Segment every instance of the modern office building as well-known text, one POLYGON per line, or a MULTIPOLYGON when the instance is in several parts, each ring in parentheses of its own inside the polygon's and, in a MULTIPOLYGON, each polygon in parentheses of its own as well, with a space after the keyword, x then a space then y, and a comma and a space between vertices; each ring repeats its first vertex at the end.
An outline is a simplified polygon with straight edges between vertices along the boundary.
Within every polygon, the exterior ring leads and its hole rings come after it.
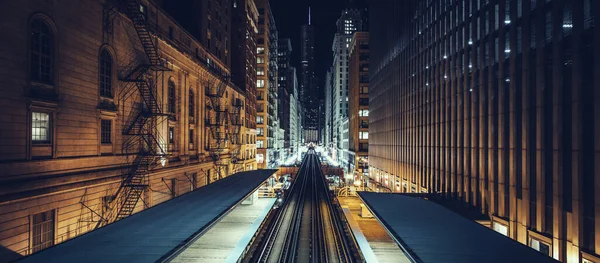
POLYGON ((277 46, 278 38, 276 25, 270 5, 269 0, 255 0, 259 13, 259 26, 257 38, 257 99, 258 103, 257 108, 257 160, 259 168, 263 168, 272 167, 278 155, 277 150, 276 136, 279 131, 279 126, 277 116, 277 98, 278 94, 277 79, 278 71, 277 56, 278 50, 277 46))
POLYGON ((600 5, 594 0, 573 0, 524 1, 518 0, 479 1, 400 1, 374 0, 370 3, 370 82, 369 153, 370 177, 394 192, 435 193, 473 208, 490 217, 492 229, 563 262, 600 262, 600 143, 600 74, 600 33, 595 22, 600 10, 600 5))
POLYGON ((342 124, 344 119, 348 119, 348 104, 349 100, 348 96, 349 66, 349 55, 350 45, 354 32, 363 31, 363 10, 357 9, 351 1, 349 6, 341 11, 341 15, 336 24, 337 29, 332 46, 333 56, 332 74, 333 88, 332 92, 333 142, 336 149, 337 155, 334 159, 338 159, 340 163, 347 171, 349 168, 349 162, 348 149, 342 141, 341 136, 349 131, 344 130, 342 124))
POLYGON ((311 19, 310 9, 309 8, 308 24, 302 26, 301 31, 301 62, 300 85, 300 93, 301 101, 303 105, 304 113, 302 122, 304 127, 304 138, 305 142, 319 142, 319 93, 316 81, 315 68, 315 34, 311 19))
POLYGON ((0 3, 0 16, 10 22, 0 25, 0 35, 7 36, 0 43, 0 63, 2 80, 0 106, 0 175, 0 261, 10 261, 63 242, 221 179, 236 171, 257 169, 253 152, 238 149, 252 149, 253 135, 240 136, 250 128, 243 124, 245 92, 229 81, 230 68, 159 6, 159 2, 137 1, 99 1, 40 1, 35 3, 20 1, 5 1, 0 3), (228 127, 219 124, 225 117, 231 122, 228 127), (225 116, 218 109, 228 109, 225 116))
POLYGON ((246 126, 252 129, 256 129, 256 106, 257 102, 256 97, 256 78, 257 80, 256 71, 257 66, 256 61, 256 55, 257 49, 256 42, 256 38, 258 31, 258 10, 253 0, 233 0, 233 4, 232 15, 233 19, 231 37, 232 45, 231 43, 232 64, 231 68, 232 82, 240 88, 244 90, 246 94, 245 111, 246 112, 245 121, 246 126))
POLYGON ((368 113, 369 111, 369 36, 368 32, 355 32, 350 45, 349 72, 349 156, 350 172, 355 175, 355 180, 363 181, 363 177, 368 175, 368 153, 369 121, 368 113))
POLYGON ((295 67, 290 67, 290 72, 287 79, 291 79, 288 89, 290 99, 289 108, 289 136, 290 140, 289 145, 289 154, 294 154, 298 153, 301 141, 301 114, 299 114, 300 110, 300 100, 298 90, 298 85, 297 72, 295 67))
POLYGON ((290 102, 290 90, 292 89, 293 81, 291 74, 292 74, 291 61, 292 47, 290 38, 279 39, 278 48, 278 100, 278 116, 280 120, 280 126, 284 131, 284 140, 283 149, 289 149, 290 145, 290 102))
POLYGON ((324 103, 325 111, 324 124, 325 128, 323 138, 324 136, 323 144, 328 150, 331 157, 331 150, 333 146, 333 138, 332 140, 333 132, 333 112, 332 108, 333 102, 333 77, 332 68, 329 68, 326 74, 324 87, 325 91, 324 103))

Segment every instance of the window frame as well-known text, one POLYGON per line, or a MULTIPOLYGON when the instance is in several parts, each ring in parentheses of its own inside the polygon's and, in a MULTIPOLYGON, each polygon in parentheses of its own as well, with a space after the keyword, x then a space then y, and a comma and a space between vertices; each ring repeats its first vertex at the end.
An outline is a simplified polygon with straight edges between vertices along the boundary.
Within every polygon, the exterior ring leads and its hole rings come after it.
POLYGON ((103 145, 109 145, 113 143, 114 141, 114 137, 113 139, 114 133, 114 129, 113 120, 109 119, 100 119, 100 143, 103 145), (107 143, 104 139, 106 138, 104 132, 105 132, 104 125, 105 122, 108 122, 110 125, 108 131, 109 132, 108 137, 109 141, 107 143))
POLYGON ((115 84, 115 66, 114 53, 110 47, 106 46, 101 47, 98 57, 98 93, 101 98, 106 99, 114 99, 115 89, 116 85, 115 84), (107 73, 103 69, 104 65, 103 60, 106 54, 110 60, 110 70, 108 78, 109 78, 110 90, 109 89, 110 94, 108 96, 103 92, 104 88, 103 81, 106 77, 105 73, 107 73))
POLYGON ((177 101, 176 96, 177 98, 176 86, 175 82, 172 78, 168 80, 167 89, 167 107, 168 113, 172 114, 176 114, 176 105, 177 101))
POLYGON ((29 136, 32 145, 41 146, 48 145, 52 145, 54 141, 53 139, 54 133, 54 117, 52 112, 49 112, 41 110, 32 110, 30 116, 31 132, 31 136, 29 136), (47 140, 35 140, 34 138, 34 134, 33 129, 35 129, 33 119, 35 114, 44 114, 48 116, 47 130, 46 133, 47 140))
MULTIPOLYGON (((34 253, 48 248, 56 244, 57 232, 57 221, 58 209, 50 209, 50 210, 38 212, 39 213, 33 213, 29 215, 29 252, 34 253), (35 236, 34 230, 36 226, 44 223, 51 220, 51 224, 52 229, 51 231, 52 235, 51 239, 45 242, 43 242, 38 246, 42 246, 38 251, 36 248, 38 245, 34 244, 36 235, 35 236), (44 221, 39 224, 35 224, 35 219, 37 215, 42 215, 50 212, 49 220, 44 221), (44 243, 49 243, 51 244, 46 247, 42 247, 44 243)), ((49 231, 45 232, 48 233, 49 231)))
POLYGON ((58 79, 57 69, 58 61, 58 41, 55 41, 58 37, 57 31, 54 22, 45 14, 38 13, 33 15, 28 22, 27 31, 28 35, 27 50, 27 65, 28 69, 27 72, 29 81, 33 85, 49 88, 53 88, 57 87, 58 79), (35 78, 33 72, 34 67, 33 62, 33 40, 34 42, 33 33, 34 35, 33 26, 35 21, 40 21, 47 26, 49 31, 53 35, 51 35, 49 51, 52 53, 49 56, 50 61, 49 66, 50 70, 49 75, 50 80, 46 82, 40 79, 35 78))

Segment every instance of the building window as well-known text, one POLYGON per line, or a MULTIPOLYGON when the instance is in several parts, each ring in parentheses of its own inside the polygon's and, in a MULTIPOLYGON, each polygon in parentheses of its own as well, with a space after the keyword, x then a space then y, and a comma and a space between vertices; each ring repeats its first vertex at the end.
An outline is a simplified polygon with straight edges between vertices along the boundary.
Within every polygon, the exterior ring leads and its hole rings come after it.
POLYGON ((367 109, 361 109, 363 110, 359 110, 359 116, 362 117, 368 117, 369 115, 369 110, 367 109))
POLYGON ((257 140, 256 144, 257 146, 257 148, 264 148, 264 141, 262 140, 257 140))
POLYGON ((257 75, 260 76, 264 76, 265 74, 265 69, 262 67, 257 67, 257 75))
POLYGON ((42 18, 36 18, 32 20, 31 29, 31 45, 30 49, 31 69, 31 80, 42 83, 53 85, 53 68, 54 58, 53 33, 51 28, 42 18))
POLYGON ((257 135, 260 136, 264 136, 264 128, 257 128, 257 135))
POLYGON ((264 58, 262 57, 257 57, 257 64, 264 64, 264 58))
POLYGON ((32 142, 35 144, 51 144, 51 117, 49 113, 37 112, 32 112, 32 142))
POLYGON ((493 230, 505 236, 508 236, 508 227, 505 225, 498 222, 493 222, 493 230))
POLYGON ((101 120, 101 143, 104 144, 108 144, 112 143, 112 121, 110 120, 101 120))
POLYGON ((265 50, 264 47, 257 47, 257 54, 264 54, 265 50))
POLYGON ((54 218, 55 214, 55 210, 50 210, 50 211, 39 213, 32 216, 32 252, 34 253, 47 248, 54 245, 54 228, 55 222, 54 218))
POLYGON ((169 113, 175 113, 175 100, 176 102, 175 93, 175 83, 171 80, 169 80, 168 85, 168 107, 169 113))
POLYGON ((257 88, 264 88, 265 86, 265 80, 260 79, 258 80, 257 81, 257 88))
POLYGON ((194 130, 189 130, 189 143, 192 144, 194 143, 194 130))
POLYGON ((189 115, 190 117, 194 117, 195 115, 195 101, 194 94, 193 90, 190 89, 189 94, 189 115))
POLYGON ((368 139, 368 132, 359 132, 359 139, 368 139))
POLYGON ((169 127, 168 139, 170 144, 173 144, 174 142, 174 127, 169 127))
POLYGON ((550 251, 550 245, 540 240, 534 238, 530 238, 530 242, 529 243, 530 247, 546 255, 551 256, 550 251))
POLYGON ((264 116, 257 116, 256 121, 257 124, 264 124, 264 116))
POLYGON ((100 82, 100 96, 109 98, 113 98, 112 85, 112 66, 113 62, 110 53, 105 49, 103 49, 100 55, 99 84, 100 82))
POLYGON ((368 86, 363 86, 361 87, 360 88, 360 94, 368 94, 368 86))

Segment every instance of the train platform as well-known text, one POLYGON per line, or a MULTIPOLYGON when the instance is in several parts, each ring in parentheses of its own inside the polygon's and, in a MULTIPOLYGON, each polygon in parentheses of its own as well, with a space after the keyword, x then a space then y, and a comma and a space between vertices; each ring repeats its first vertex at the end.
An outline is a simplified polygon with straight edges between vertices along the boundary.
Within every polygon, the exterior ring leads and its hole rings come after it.
POLYGON ((337 197, 342 208, 347 221, 359 246, 364 258, 367 263, 409 263, 410 261, 404 253, 386 231, 386 230, 374 217, 369 217, 361 216, 363 203, 357 196, 348 196, 346 197, 337 197))
MULTIPOLYGON (((188 193, 160 204, 116 222, 23 258, 19 262, 158 262, 171 260, 184 253, 187 248, 194 245, 198 241, 237 207, 253 193, 271 176, 276 173, 276 170, 253 170, 255 171, 240 172, 188 193)), ((259 216, 256 216, 250 228, 259 216)), ((258 213, 265 213, 263 208, 258 213)), ((240 237, 237 241, 241 241, 244 237, 240 237)), ((268 202, 263 205, 268 207, 268 202)))
POLYGON ((435 263, 475 263, 486 262, 490 263, 519 262, 528 262, 549 263, 557 261, 518 242, 502 235, 474 221, 468 219, 452 211, 441 205, 427 199, 410 195, 364 192, 359 192, 358 195, 376 218, 410 259, 412 262, 435 263))

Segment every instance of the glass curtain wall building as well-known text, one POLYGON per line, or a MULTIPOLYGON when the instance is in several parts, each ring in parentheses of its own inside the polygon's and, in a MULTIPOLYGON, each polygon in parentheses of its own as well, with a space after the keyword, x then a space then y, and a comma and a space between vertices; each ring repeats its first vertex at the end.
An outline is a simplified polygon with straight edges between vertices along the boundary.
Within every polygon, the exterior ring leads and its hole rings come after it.
POLYGON ((595 19, 599 11, 599 2, 591 0, 422 0, 391 1, 373 0, 370 4, 370 29, 371 63, 370 72, 369 161, 371 182, 394 192, 437 193, 464 204, 490 216, 493 229, 564 262, 600 262, 600 183, 600 115, 600 83, 600 41, 595 19))

